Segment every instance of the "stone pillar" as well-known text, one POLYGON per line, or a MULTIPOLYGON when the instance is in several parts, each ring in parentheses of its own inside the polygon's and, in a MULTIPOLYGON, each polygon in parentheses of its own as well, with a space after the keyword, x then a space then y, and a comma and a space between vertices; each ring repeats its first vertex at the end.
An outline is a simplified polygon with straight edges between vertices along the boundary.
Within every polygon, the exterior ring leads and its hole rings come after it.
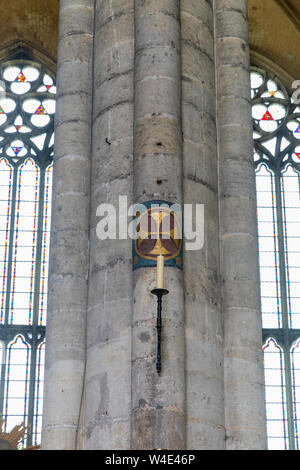
POLYGON ((214 23, 212 3, 205 0, 182 0, 181 5, 182 45, 182 91, 184 186, 184 203, 195 204, 204 204, 204 245, 201 250, 184 252, 185 312, 187 402, 187 443, 189 449, 224 449, 223 362, 223 353, 222 330, 219 285, 219 237, 217 148, 215 82, 214 39, 214 23))
POLYGON ((55 132, 54 183, 53 189, 52 222, 49 280, 48 316, 47 323, 44 409, 43 422, 42 449, 61 449, 72 450, 76 448, 76 442, 82 395, 85 358, 85 334, 87 291, 88 257, 88 228, 90 165, 91 87, 93 24, 93 0, 60 0, 60 18, 57 75, 57 104, 55 132))
POLYGON ((235 450, 240 449, 264 449, 266 445, 262 355, 262 346, 259 279, 255 181, 253 161, 253 145, 250 92, 247 0, 215 0, 216 67, 217 73, 218 144, 219 160, 221 255, 222 278, 222 298, 224 322, 224 365, 226 448, 235 450))
MULTIPOLYGON (((173 203, 182 203, 182 141, 181 118, 181 59, 179 0, 150 1, 135 0, 135 82, 134 159, 134 203, 142 203, 154 200, 163 200, 173 203)), ((155 268, 143 267, 134 271, 134 303, 132 357, 132 441, 131 445, 133 449, 185 449, 185 390, 184 367, 184 320, 182 271, 173 267, 165 267, 165 287, 171 292, 163 298, 163 313, 162 370, 159 376, 156 370, 156 297, 150 293, 155 286, 155 268)))
POLYGON ((205 0, 181 0, 182 49, 182 86, 184 197, 184 203, 204 205, 204 245, 201 250, 184 252, 185 312, 187 414, 187 449, 224 449, 223 361, 223 341, 219 286, 219 232, 218 209, 218 186, 215 81, 214 42, 214 23, 212 2, 205 0))
POLYGON ((104 203, 113 204, 118 216, 119 196, 127 196, 128 207, 132 204, 133 104, 134 23, 133 0, 97 0, 95 14, 93 127, 93 144, 91 190, 90 237, 90 264, 87 333, 87 360, 85 406, 85 449, 130 449, 131 375, 131 333, 132 311, 132 248, 131 241, 125 234, 124 239, 111 239, 100 240, 96 234, 97 225, 101 219, 96 216, 97 208, 104 203))

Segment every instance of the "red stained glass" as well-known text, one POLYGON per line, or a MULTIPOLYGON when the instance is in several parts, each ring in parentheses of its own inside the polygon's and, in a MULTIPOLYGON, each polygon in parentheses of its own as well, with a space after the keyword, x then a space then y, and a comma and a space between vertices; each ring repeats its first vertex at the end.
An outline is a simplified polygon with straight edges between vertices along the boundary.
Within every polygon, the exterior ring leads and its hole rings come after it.
POLYGON ((274 120, 272 116, 269 111, 266 111, 266 112, 262 118, 263 121, 271 121, 269 120, 273 121, 274 120))

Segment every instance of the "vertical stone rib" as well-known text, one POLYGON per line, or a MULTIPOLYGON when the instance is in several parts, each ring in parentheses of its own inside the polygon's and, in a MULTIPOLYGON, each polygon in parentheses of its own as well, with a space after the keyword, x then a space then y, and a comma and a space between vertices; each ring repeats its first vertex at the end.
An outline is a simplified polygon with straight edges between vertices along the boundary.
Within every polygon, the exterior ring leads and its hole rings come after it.
POLYGON ((93 21, 93 2, 89 0, 61 0, 60 5, 60 15, 57 78, 57 106, 55 126, 55 147, 51 242, 50 257, 46 363, 45 370, 45 388, 42 445, 42 449, 75 449, 82 394, 85 357, 85 330, 87 297, 88 249, 88 229, 90 162, 91 88, 91 68, 93 21))
POLYGON ((253 160, 253 146, 249 70, 249 62, 247 0, 215 0, 215 17, 218 127, 219 155, 221 254, 221 263, 223 291, 222 295, 224 322, 224 364, 226 449, 265 449, 264 394, 263 387, 262 346, 260 304, 255 184, 253 160))
MULTIPOLYGON (((179 1, 175 0, 135 0, 135 79, 134 160, 134 202, 141 203, 153 200, 165 200, 172 203, 182 203, 182 171, 181 86, 180 73, 181 67, 179 1)), ((183 320, 184 316, 182 272, 175 268, 165 268, 165 284, 170 293, 163 300, 162 372, 159 376, 155 369, 156 355, 156 298, 150 292, 155 286, 155 269, 141 268, 134 272, 134 302, 132 368, 132 448, 137 449, 185 449, 185 415, 184 344, 183 320)))
POLYGON ((134 29, 133 0, 97 0, 95 14, 94 72, 93 128, 92 176, 91 181, 90 248, 90 267, 87 330, 87 359, 85 413, 85 449, 130 449, 131 373, 131 333, 132 311, 132 250, 131 239, 98 239, 96 231, 99 219, 96 215, 97 207, 104 203, 112 204, 118 216, 119 196, 127 196, 128 206, 132 205, 133 116, 133 77, 134 29))
POLYGON ((212 2, 205 0, 181 0, 182 47, 182 86, 184 197, 184 204, 204 204, 204 245, 201 250, 184 252, 185 312, 187 410, 187 441, 188 449, 224 449, 223 361, 222 325, 219 286, 219 235, 218 212, 218 184, 215 87, 214 30, 212 2))

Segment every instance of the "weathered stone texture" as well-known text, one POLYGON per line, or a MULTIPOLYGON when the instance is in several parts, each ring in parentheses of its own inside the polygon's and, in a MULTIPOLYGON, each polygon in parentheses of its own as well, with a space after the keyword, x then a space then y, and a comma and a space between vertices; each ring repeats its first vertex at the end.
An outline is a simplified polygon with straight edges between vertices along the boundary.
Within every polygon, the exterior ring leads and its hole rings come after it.
MULTIPOLYGON (((145 1, 139 0, 135 2, 135 96, 134 149, 134 202, 143 202, 155 199, 165 200, 174 203, 182 203, 182 154, 180 80, 180 40, 179 1, 168 1, 162 3, 156 0, 145 1)), ((156 335, 155 326, 156 297, 150 293, 154 287, 155 269, 141 268, 134 273, 134 299, 132 359, 132 447, 138 449, 185 449, 185 390, 184 367, 184 318, 182 273, 179 269, 165 268, 165 286, 171 293, 163 298, 163 311, 162 370, 159 376, 155 367, 156 357, 156 335)))
POLYGON ((119 195, 127 196, 129 207, 132 203, 132 151, 133 107, 133 44, 134 36, 132 2, 128 0, 123 2, 109 1, 97 1, 95 13, 93 127, 92 177, 90 190, 91 198, 90 225, 90 260, 89 293, 87 317, 87 358, 85 407, 84 420, 86 449, 130 449, 131 368, 132 277, 131 240, 101 240, 97 237, 96 228, 100 219, 96 215, 97 207, 103 203, 111 203, 118 210, 119 195))
POLYGON ((247 2, 215 0, 216 31, 217 100, 218 118, 219 156, 220 220, 222 293, 222 305, 224 321, 224 372, 226 449, 265 449, 263 373, 261 351, 261 333, 257 230, 255 210, 256 209, 250 91, 249 76, 249 50, 247 42, 248 35, 246 11, 247 2))
POLYGON ((183 133, 184 190, 184 203, 204 204, 205 216, 205 236, 203 249, 199 251, 184 251, 186 365, 187 409, 187 444, 189 449, 224 449, 223 369, 222 346, 222 330, 219 294, 219 254, 218 203, 217 140, 215 118, 215 86, 214 61, 213 12, 210 4, 205 1, 190 2, 183 1, 181 7, 182 39, 182 81, 183 133))
POLYGON ((60 7, 60 28, 58 62, 57 103, 55 141, 54 174, 49 279, 47 332, 47 353, 45 369, 45 386, 42 449, 75 449, 77 444, 77 436, 84 379, 85 355, 85 338, 86 318, 88 259, 89 172, 91 108, 92 8, 92 2, 86 0, 78 1, 75 6, 71 1, 63 0, 60 7), (72 94, 69 91, 65 65, 71 65, 77 80, 72 82, 72 94), (84 63, 87 72, 81 76, 77 66, 84 63), (74 106, 74 94, 80 97, 74 106))

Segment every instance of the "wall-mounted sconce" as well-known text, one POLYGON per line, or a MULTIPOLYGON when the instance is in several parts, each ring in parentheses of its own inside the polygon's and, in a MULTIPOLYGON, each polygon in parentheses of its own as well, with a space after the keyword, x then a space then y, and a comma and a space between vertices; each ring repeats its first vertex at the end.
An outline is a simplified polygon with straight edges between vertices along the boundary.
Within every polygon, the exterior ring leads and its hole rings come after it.
POLYGON ((150 292, 157 297, 157 358, 156 367, 158 374, 161 372, 161 356, 162 308, 162 298, 170 292, 164 288, 164 265, 182 270, 183 266, 182 218, 181 206, 170 202, 160 200, 146 201, 138 207, 142 210, 137 212, 136 225, 136 231, 138 235, 133 241, 133 270, 147 267, 152 268, 156 266, 157 270, 156 275, 156 288, 150 292))
POLYGON ((159 375, 161 370, 161 342, 162 320, 162 300, 163 296, 168 294, 170 292, 164 288, 164 256, 160 255, 157 258, 156 286, 156 288, 151 291, 152 294, 157 296, 157 326, 156 324, 157 332, 157 352, 156 369, 159 375))

